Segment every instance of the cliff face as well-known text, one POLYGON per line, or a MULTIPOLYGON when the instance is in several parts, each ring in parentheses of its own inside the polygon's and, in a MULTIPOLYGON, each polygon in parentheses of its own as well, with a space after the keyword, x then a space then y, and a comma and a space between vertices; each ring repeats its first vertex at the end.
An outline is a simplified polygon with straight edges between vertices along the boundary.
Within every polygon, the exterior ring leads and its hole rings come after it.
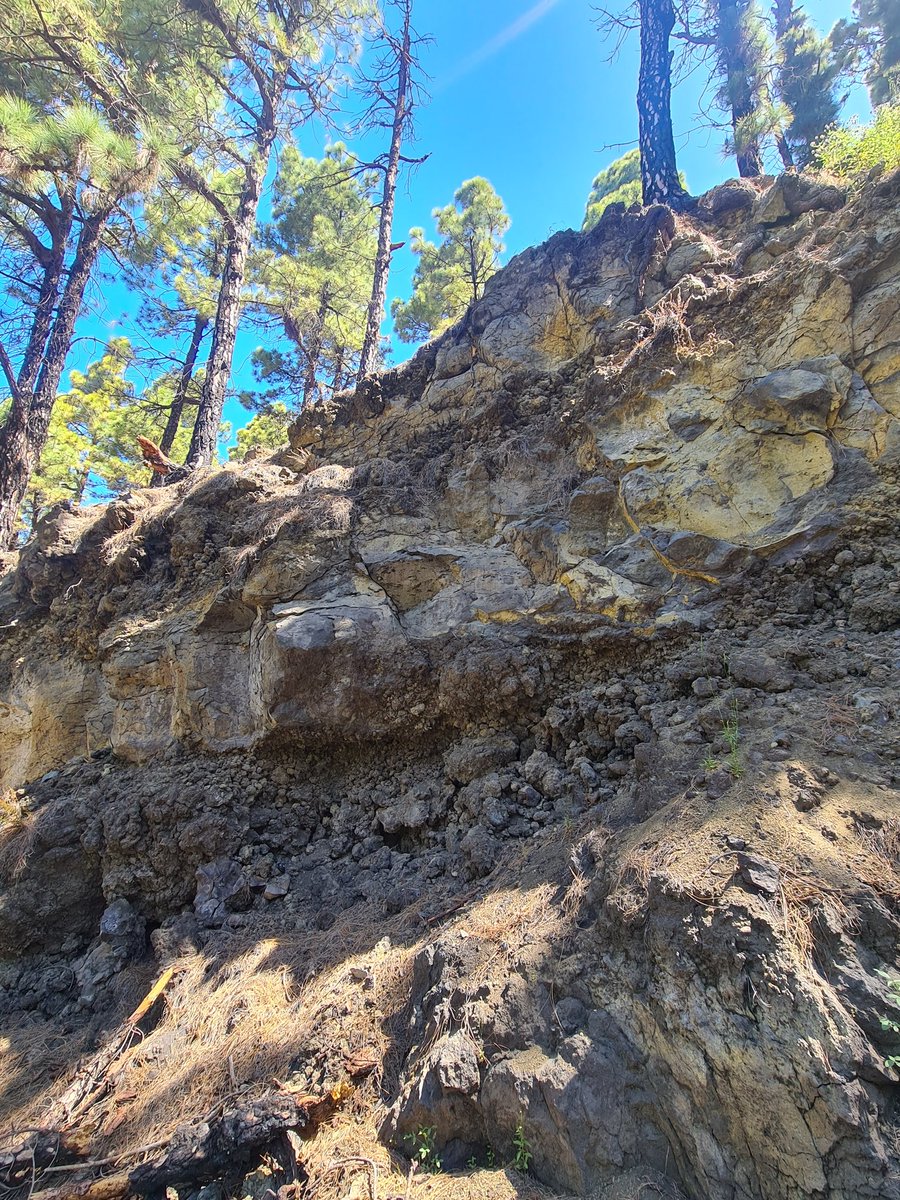
MULTIPOLYGON (((343 398, 304 414, 291 434, 299 476, 264 461, 164 493, 138 493, 101 514, 65 515, 43 528, 4 590, 7 613, 34 604, 41 644, 4 673, 4 778, 12 784, 58 763, 91 741, 137 762, 182 740, 216 751, 251 745, 281 729, 317 745, 334 738, 405 737, 516 713, 545 690, 546 649, 567 637, 615 640, 703 626, 702 614, 750 572, 788 562, 835 537, 847 501, 871 483, 871 465, 896 460, 900 412, 900 354, 896 321, 897 219, 888 195, 838 209, 834 190, 785 180, 760 198, 734 184, 710 193, 694 218, 676 223, 667 211, 610 216, 590 235, 564 233, 520 256, 498 276, 464 322, 362 396, 343 398), (478 654, 492 661, 490 689, 464 683, 478 654)), ((34 626, 18 616, 26 645, 34 626)))
MULTIPOLYGON (((366 1110, 386 1141, 432 1137, 447 1166, 508 1154, 521 1130, 539 1179, 579 1195, 650 1172, 660 1188, 699 1198, 900 1197, 889 1020, 896 1011, 884 976, 898 962, 897 647, 896 469, 900 460, 900 180, 872 183, 854 198, 800 176, 755 189, 735 182, 711 191, 692 214, 609 212, 591 234, 563 233, 512 261, 458 326, 365 388, 304 412, 290 431, 290 451, 45 522, 0 583, 0 771, 10 793, 0 924, 6 1003, 13 1025, 5 1100, 21 1124, 51 1086, 20 1059, 39 1022, 67 1030, 75 1054, 114 1016, 152 948, 161 965, 194 953, 213 963, 235 939, 282 938, 275 968, 308 980, 356 969, 372 994, 301 1015, 287 987, 275 1002, 297 1025, 278 1051, 305 1084, 339 1077, 347 1022, 387 1060, 366 1110), (336 920, 344 948, 322 940, 336 920)), ((100 1150, 146 1142, 163 1119, 151 1101, 98 1135, 100 1150)), ((204 1109, 226 1054, 213 1036, 204 1045, 205 1082, 185 1084, 181 1114, 204 1109)), ((160 1073, 177 1062, 178 1002, 158 1031, 160 1073)), ((190 978, 198 1006, 218 1004, 206 974, 190 978)), ((249 1084, 261 1080, 250 1054, 236 1059, 249 1084)))

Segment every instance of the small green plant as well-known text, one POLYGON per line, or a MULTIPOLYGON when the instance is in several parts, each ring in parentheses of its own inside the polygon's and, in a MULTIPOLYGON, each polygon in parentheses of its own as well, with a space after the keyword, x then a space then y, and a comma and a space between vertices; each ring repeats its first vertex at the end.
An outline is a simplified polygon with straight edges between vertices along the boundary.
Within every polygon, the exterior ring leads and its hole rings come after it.
POLYGON ((496 1157, 494 1149, 492 1145, 488 1143, 486 1154, 486 1164, 488 1168, 493 1169, 496 1165, 496 1157))
POLYGON ((525 1133, 523 1118, 520 1114, 513 1138, 513 1143, 515 1152, 513 1163, 515 1169, 521 1173, 527 1173, 533 1155, 525 1133))
POLYGON ((435 1135, 435 1127, 426 1127, 422 1126, 414 1133, 404 1134, 404 1141, 410 1144, 410 1156, 416 1167, 427 1173, 434 1174, 440 1173, 442 1166, 442 1161, 437 1152, 434 1141, 435 1135))
POLYGON ((739 728, 736 717, 730 717, 723 727, 723 737, 728 748, 730 754, 736 753, 739 747, 740 741, 740 735, 739 728))
MULTIPOLYGON (((727 751, 726 757, 722 761, 711 753, 707 754, 702 763, 703 770, 707 772, 715 771, 721 766, 725 767, 734 778, 740 778, 744 775, 745 771, 740 748, 741 738, 737 702, 736 698, 732 698, 728 716, 723 719, 721 737, 727 751)), ((726 658, 725 665, 726 673, 728 670, 728 663, 726 658)))
POLYGON ((726 767, 735 779, 744 776, 744 767, 740 750, 740 732, 735 705, 735 709, 723 727, 723 735, 728 751, 725 763, 726 767))
MULTIPOLYGON (((728 716, 724 719, 722 729, 722 737, 728 750, 724 765, 734 778, 741 778, 744 774, 744 767, 740 750, 741 738, 737 698, 732 695, 728 716)), ((730 679, 730 667, 726 657, 724 661, 726 673, 730 679)))
POLYGON ((825 170, 844 178, 851 178, 882 164, 888 172, 900 166, 900 104, 886 104, 879 107, 872 122, 863 126, 852 124, 846 127, 834 127, 818 140, 814 148, 816 159, 825 170))
POLYGON ((476 1156, 472 1155, 467 1161, 466 1165, 468 1170, 473 1170, 477 1169, 478 1164, 476 1156))
POLYGON ((729 753, 725 764, 732 776, 736 779, 742 778, 745 772, 745 768, 738 751, 734 751, 729 753))
MULTIPOLYGON (((895 1004, 900 1008, 900 977, 891 977, 887 972, 879 971, 878 973, 885 979, 895 1004)), ((900 1020, 889 1018, 881 1018, 881 1028, 900 1036, 900 1020)), ((900 1055, 889 1055, 884 1059, 886 1067, 900 1067, 900 1055)))

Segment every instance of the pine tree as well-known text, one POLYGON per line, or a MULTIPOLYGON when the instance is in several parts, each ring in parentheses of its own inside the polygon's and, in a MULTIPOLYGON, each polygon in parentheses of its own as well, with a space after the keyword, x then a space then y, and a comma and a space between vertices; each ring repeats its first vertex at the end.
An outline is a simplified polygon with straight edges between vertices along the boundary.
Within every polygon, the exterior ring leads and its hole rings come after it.
POLYGON ((222 271, 208 364, 186 465, 193 468, 209 465, 213 459, 233 358, 250 249, 264 180, 273 148, 285 125, 301 124, 325 108, 336 72, 355 39, 359 20, 369 8, 362 0, 287 0, 273 5, 263 0, 186 0, 186 5, 198 20, 197 37, 213 37, 229 70, 218 78, 230 121, 229 154, 237 163, 238 184, 233 204, 226 204, 198 179, 193 180, 222 218, 225 240, 222 271))
POLYGON ((717 70, 721 82, 716 102, 729 116, 732 132, 731 144, 741 177, 755 177, 763 173, 761 143, 763 135, 772 124, 771 113, 766 110, 766 91, 768 54, 764 27, 756 0, 710 0, 710 9, 714 31, 717 70))
POLYGON ((357 173, 356 160, 338 143, 321 159, 305 158, 292 146, 283 151, 273 189, 272 220, 261 227, 260 248, 251 255, 248 306, 264 327, 281 326, 292 345, 292 351, 260 350, 253 357, 258 374, 267 384, 266 404, 283 395, 293 404, 312 402, 321 391, 334 392, 354 379, 364 341, 377 239, 377 213, 371 198, 376 181, 371 173, 357 173))
POLYGON ((639 146, 643 201, 645 205, 663 203, 678 206, 685 197, 677 169, 671 114, 671 75, 672 53, 669 42, 675 22, 673 0, 639 0, 641 54, 637 100, 639 123, 639 146))
MULTIPOLYGON (((637 99, 639 138, 639 149, 623 156, 607 170, 624 175, 619 182, 604 179, 605 171, 597 175, 582 228, 591 228, 609 203, 621 201, 629 204, 641 199, 645 205, 661 203, 680 208, 688 198, 683 179, 677 169, 671 111, 672 68, 674 56, 670 43, 678 18, 680 36, 686 36, 679 26, 691 17, 691 0, 679 1, 677 13, 674 0, 632 0, 623 8, 600 8, 599 28, 604 38, 614 37, 615 44, 606 61, 613 61, 626 37, 638 31, 640 42, 640 60, 637 99), (622 194, 611 195, 620 186, 622 194)), ((693 35, 688 27, 687 38, 693 43, 693 35)), ((704 42, 708 46, 711 40, 708 36, 704 42)))
POLYGON ((837 121, 840 107, 835 91, 841 74, 841 64, 830 38, 819 36, 802 8, 791 0, 776 0, 774 11, 777 60, 774 75, 774 93, 787 112, 783 132, 792 163, 802 169, 810 163, 815 142, 837 121))
POLYGON ((844 25, 842 31, 844 36, 853 46, 862 65, 873 106, 900 101, 900 0, 855 0, 854 9, 855 22, 851 25, 844 25))
MULTIPOLYGON (((148 334, 148 345, 168 346, 175 341, 182 347, 179 357, 155 357, 145 349, 141 354, 145 368, 174 372, 177 379, 165 427, 158 443, 163 454, 170 455, 187 408, 195 411, 199 402, 198 373, 203 350, 215 313, 219 278, 224 254, 224 237, 221 219, 206 198, 172 180, 149 197, 143 207, 141 233, 132 246, 126 265, 128 282, 142 297, 138 320, 148 334)), ((224 202, 234 188, 227 172, 217 172, 208 167, 203 182, 224 202)), ((160 487, 164 478, 155 474, 151 484, 160 487)))
POLYGON ((0 78, 4 91, 0 109, 0 251, 4 275, 16 281, 8 294, 0 329, 0 365, 12 400, 0 433, 0 546, 13 539, 17 511, 48 434, 53 406, 90 280, 107 245, 125 245, 134 227, 130 204, 153 185, 163 164, 173 155, 175 136, 193 138, 199 113, 206 119, 211 110, 207 94, 186 80, 182 16, 160 0, 144 0, 125 7, 92 5, 88 0, 43 0, 40 6, 21 0, 7 0, 0 8, 0 78))
POLYGON ((287 442, 287 429, 294 417, 294 413, 284 402, 276 401, 263 411, 258 413, 242 428, 237 431, 237 444, 229 449, 228 456, 231 461, 243 461, 252 449, 273 450, 287 442))
POLYGON ((587 202, 582 230, 586 231, 594 227, 608 206, 614 203, 624 203, 627 207, 642 200, 640 153, 639 149, 632 149, 613 162, 595 176, 587 202))
MULTIPOLYGON (((610 205, 620 202, 627 207, 643 201, 640 150, 634 149, 615 160, 595 176, 587 202, 581 230, 587 231, 593 228, 610 205)), ((683 193, 687 195, 687 186, 683 173, 679 172, 678 177, 683 193)))
POLYGON ((406 302, 395 300, 392 309, 396 333, 405 342, 420 341, 446 328, 461 316, 470 305, 481 298, 486 283, 497 270, 503 248, 502 237, 511 224, 501 199, 486 179, 477 177, 463 183, 455 193, 453 203, 432 212, 441 240, 437 244, 426 241, 422 228, 410 230, 411 248, 420 258, 414 275, 412 298, 406 302))
MULTIPOLYGON (((32 528, 46 509, 64 499, 76 505, 102 500, 145 482, 146 472, 134 437, 140 432, 157 439, 170 410, 172 393, 177 386, 177 376, 171 373, 159 377, 140 395, 127 375, 136 361, 132 347, 126 338, 111 339, 100 358, 81 371, 71 371, 69 390, 58 395, 53 406, 46 442, 28 485, 23 506, 28 526, 32 528)), ((183 422, 175 440, 175 451, 184 455, 190 438, 190 422, 183 422)))
POLYGON ((0 226, 4 231, 2 255, 4 274, 14 281, 8 290, 0 362, 12 402, 0 432, 0 547, 13 541, 17 513, 48 434, 52 409, 88 284, 100 254, 109 223, 125 197, 145 186, 153 171, 152 158, 132 140, 118 134, 90 107, 73 103, 56 112, 43 113, 19 98, 4 97, 0 103, 0 131, 6 170, 0 184, 0 226))
POLYGON ((369 165, 382 174, 377 247, 362 350, 360 356, 357 379, 361 380, 373 371, 378 359, 381 325, 384 315, 389 273, 393 251, 392 232, 396 191, 402 163, 417 162, 402 155, 403 144, 412 136, 415 107, 421 96, 421 88, 416 77, 417 60, 414 54, 423 41, 412 28, 412 0, 387 0, 387 7, 398 13, 398 28, 391 31, 386 22, 382 23, 374 52, 375 65, 362 79, 362 85, 374 97, 361 123, 363 130, 390 128, 389 150, 369 165))

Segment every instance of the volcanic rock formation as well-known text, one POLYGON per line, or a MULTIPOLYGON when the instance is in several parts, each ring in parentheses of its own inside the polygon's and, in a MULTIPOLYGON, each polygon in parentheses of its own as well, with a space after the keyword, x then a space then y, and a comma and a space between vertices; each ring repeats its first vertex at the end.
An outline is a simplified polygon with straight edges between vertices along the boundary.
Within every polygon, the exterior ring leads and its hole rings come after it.
POLYGON ((0 766, 9 816, 0 857, 0 1000, 10 1030, 4 1101, 14 1127, 26 1127, 80 1054, 99 1042, 156 968, 181 963, 169 1012, 118 1074, 115 1089, 150 1089, 128 1118, 108 1112, 95 1131, 96 1154, 151 1142, 190 1043, 194 1066, 181 1077, 179 1120, 238 1081, 251 1090, 292 1072, 303 1086, 330 1085, 347 1075, 347 1056, 373 1046, 381 1067, 366 1086, 373 1137, 452 1168, 523 1160, 544 1183, 579 1196, 641 1178, 692 1200, 900 1198, 896 1047, 899 882, 897 474, 900 463, 900 178, 871 182, 851 198, 809 177, 715 188, 689 214, 611 209, 590 233, 562 232, 500 271, 464 319, 401 366, 298 416, 285 451, 44 521, 0 582, 0 766), (274 982, 250 1052, 226 1023, 193 1028, 188 1010, 221 1010, 226 988, 269 970, 274 982), (70 1056, 36 1070, 28 1046, 48 1027, 66 1032, 70 1056))

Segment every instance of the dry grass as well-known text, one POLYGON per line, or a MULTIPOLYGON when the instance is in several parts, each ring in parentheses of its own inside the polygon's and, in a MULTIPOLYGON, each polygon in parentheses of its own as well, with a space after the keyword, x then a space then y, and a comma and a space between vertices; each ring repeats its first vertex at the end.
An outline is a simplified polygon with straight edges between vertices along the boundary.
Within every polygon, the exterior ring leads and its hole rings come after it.
POLYGON ((414 482, 407 464, 384 458, 373 458, 353 469, 352 478, 352 487, 371 487, 397 489, 412 487, 414 482))
POLYGON ((782 926, 786 949, 799 970, 806 973, 814 962, 816 951, 816 926, 824 920, 828 927, 852 930, 857 920, 855 909, 844 901, 839 894, 822 885, 819 880, 798 874, 782 866, 780 872, 782 879, 779 895, 782 926))
POLYGON ((129 507, 136 511, 135 519, 128 525, 106 538, 102 546, 102 554, 105 564, 110 565, 129 551, 143 539, 151 523, 161 518, 164 510, 168 509, 166 516, 170 518, 181 505, 196 480, 189 479, 171 487, 155 489, 145 488, 132 492, 129 498, 129 507))
POLYGON ((13 882, 20 876, 26 865, 33 847, 36 834, 36 822, 33 816, 27 816, 18 805, 0 820, 0 878, 13 882))
POLYGON ((606 902, 619 912, 627 925, 644 915, 651 878, 662 872, 670 882, 680 886, 680 882, 673 871, 677 856, 677 848, 667 841, 655 844, 647 843, 627 850, 618 860, 613 884, 606 902))
POLYGON ((329 531, 343 532, 349 527, 352 499, 346 495, 306 488, 306 476, 288 492, 248 508, 249 515, 232 537, 233 545, 222 553, 229 595, 237 595, 267 549, 274 545, 284 531, 289 530, 301 541, 314 545, 314 535, 321 536, 329 531))
POLYGON ((521 433, 512 433, 483 456, 492 473, 519 475, 525 474, 530 480, 538 478, 538 464, 541 464, 541 475, 543 479, 542 500, 547 511, 563 514, 567 511, 572 492, 578 485, 582 475, 574 458, 567 454, 560 455, 558 446, 554 444, 553 430, 533 429, 529 437, 521 433))
POLYGON ((117 1111, 108 1149, 124 1148, 138 1140, 149 1143, 166 1135, 175 1125, 213 1107, 223 1096, 297 1082, 302 1090, 320 1090, 335 1083, 344 1057, 355 1051, 370 1050, 380 1063, 389 1058, 389 1037, 385 1027, 402 999, 412 951, 378 949, 377 930, 359 923, 291 938, 264 938, 232 949, 226 961, 215 962, 198 955, 182 960, 179 979, 167 995, 167 1011, 157 1028, 123 1057, 115 1073, 116 1092, 135 1096, 126 1114, 117 1111), (369 966, 376 980, 372 993, 350 977, 351 966, 369 966))
POLYGON ((408 462, 398 462, 385 458, 373 458, 353 469, 352 487, 371 490, 366 503, 370 509, 391 509, 427 517, 436 521, 440 519, 440 493, 433 470, 429 470, 429 463, 424 470, 414 472, 408 462))
MULTIPOLYGON (((346 1059, 363 1051, 378 1062, 376 1070, 362 1080, 335 1119, 304 1147, 304 1164, 314 1183, 316 1200, 344 1200, 357 1177, 362 1188, 371 1168, 357 1160, 372 1160, 379 1170, 379 1197, 407 1194, 407 1165, 379 1142, 378 1127, 384 1116, 383 1096, 395 1094, 408 1045, 410 980, 415 954, 435 938, 434 930, 408 912, 386 922, 366 905, 345 913, 330 930, 276 935, 262 926, 216 943, 216 955, 189 955, 177 962, 177 975, 165 993, 163 1014, 153 1030, 126 1049, 108 1073, 108 1093, 99 1095, 78 1126, 90 1140, 92 1158, 122 1153, 165 1139, 182 1122, 218 1112, 238 1095, 255 1095, 280 1085, 317 1095, 346 1077, 346 1059)), ((456 910, 450 893, 445 898, 451 909, 443 930, 479 947, 470 982, 473 994, 483 980, 500 977, 510 957, 533 945, 535 952, 558 937, 569 920, 558 902, 566 846, 535 844, 503 862, 484 891, 456 910), (547 882, 549 865, 558 866, 559 882, 547 882)), ((4 1047, 0 1081, 10 1111, 8 1136, 38 1123, 83 1064, 74 1062, 68 1039, 52 1039, 49 1026, 29 1029, 28 1049, 4 1047)), ((548 1196, 538 1185, 505 1171, 474 1171, 459 1175, 415 1176, 409 1195, 465 1200, 548 1196)), ((450 1026, 466 1028, 465 1011, 449 1017, 450 1026)))
POLYGON ((305 1164, 311 1179, 303 1198, 311 1200, 371 1200, 373 1178, 377 1181, 377 1197, 383 1200, 387 1197, 427 1198, 431 1200, 556 1200, 556 1194, 535 1181, 511 1169, 474 1169, 463 1172, 440 1172, 435 1174, 411 1172, 409 1163, 391 1153, 378 1139, 376 1111, 370 1110, 354 1119, 343 1118, 320 1130, 310 1148, 311 1153, 305 1164))
POLYGON ((874 829, 856 823, 854 830, 859 848, 850 854, 848 861, 859 879, 881 895, 895 903, 900 902, 900 818, 889 818, 874 829))
POLYGON ((13 789, 6 789, 0 792, 0 854, 5 845, 21 831, 25 824, 26 817, 20 800, 13 789))
POLYGON ((555 1200, 556 1194, 543 1187, 535 1181, 511 1169, 477 1170, 463 1174, 442 1174, 418 1178, 411 1190, 411 1200, 425 1196, 430 1200, 555 1200))
POLYGON ((535 463, 540 457, 537 448, 537 438, 520 433, 513 433, 503 440, 496 448, 492 449, 488 457, 491 464, 502 473, 517 465, 535 463))
POLYGON ((274 542, 283 527, 303 517, 304 505, 298 502, 296 493, 278 497, 266 503, 253 506, 250 517, 241 527, 238 545, 226 550, 223 555, 225 569, 230 589, 234 591, 240 588, 265 549, 274 542))
MULTIPOLYGON (((691 322, 691 313, 701 304, 701 299, 676 286, 643 311, 637 321, 638 339, 619 366, 618 371, 623 372, 663 344, 670 345, 678 362, 697 362, 711 357, 729 347, 732 343, 720 338, 711 327, 701 340, 697 342, 691 322)), ((721 291, 721 286, 713 293, 718 297, 721 291)))
MULTIPOLYGON (((344 1058, 355 1051, 370 1050, 379 1061, 391 1062, 389 1026, 404 1001, 412 948, 393 949, 377 940, 386 932, 384 925, 354 913, 354 921, 291 938, 258 936, 224 944, 228 952, 213 960, 198 954, 179 960, 177 977, 165 994, 165 1012, 153 1031, 126 1050, 109 1072, 109 1093, 91 1108, 87 1121, 95 1157, 164 1139, 179 1123, 212 1111, 236 1094, 264 1092, 280 1083, 315 1092, 332 1085, 343 1072, 344 1058), (365 963, 373 973, 376 987, 369 992, 351 978, 350 967, 365 963)), ((40 1123, 40 1117, 65 1088, 80 1065, 71 1061, 71 1045, 62 1054, 48 1027, 29 1026, 26 1042, 7 1043, 1 1056, 0 1081, 11 1129, 24 1129, 40 1123)))
POLYGON ((0 1090, 7 1115, 0 1126, 0 1145, 5 1147, 21 1141, 20 1130, 42 1125, 42 1113, 49 1104, 49 1098, 64 1075, 71 1056, 71 1038, 61 1033, 54 1021, 32 1022, 27 1025, 27 1032, 8 1028, 5 1035, 0 1035, 0 1090), (38 1105, 33 1102, 36 1094, 39 1098, 38 1105))
POLYGON ((820 703, 819 711, 811 723, 811 741, 821 749, 827 749, 837 734, 852 738, 856 735, 860 724, 860 716, 857 710, 853 708, 851 695, 826 696, 820 703))
POLYGON ((653 882, 666 894, 712 907, 725 903, 730 888, 745 885, 735 877, 737 855, 723 846, 723 833, 744 830, 752 820, 754 831, 748 847, 776 867, 780 881, 776 896, 759 898, 769 905, 775 926, 781 932, 781 948, 796 970, 806 975, 816 962, 820 937, 842 931, 852 935, 858 930, 860 886, 868 887, 894 905, 900 900, 900 819, 891 817, 875 823, 848 825, 850 840, 826 841, 822 826, 849 824, 840 814, 849 799, 835 792, 809 820, 800 819, 789 797, 792 791, 784 771, 760 785, 760 781, 741 780, 730 795, 727 806, 722 801, 712 814, 706 805, 689 805, 678 797, 644 826, 618 844, 607 901, 628 925, 644 919, 653 882))
POLYGON ((524 891, 512 886, 499 889, 474 906, 466 919, 461 922, 462 929, 467 935, 487 941, 503 942, 512 949, 520 945, 526 935, 533 937, 552 932, 560 924, 552 900, 558 888, 550 882, 524 891))
POLYGON ((574 464, 563 464, 562 468, 548 480, 543 493, 543 501, 546 511, 552 515, 567 515, 573 493, 581 481, 581 474, 574 464))

